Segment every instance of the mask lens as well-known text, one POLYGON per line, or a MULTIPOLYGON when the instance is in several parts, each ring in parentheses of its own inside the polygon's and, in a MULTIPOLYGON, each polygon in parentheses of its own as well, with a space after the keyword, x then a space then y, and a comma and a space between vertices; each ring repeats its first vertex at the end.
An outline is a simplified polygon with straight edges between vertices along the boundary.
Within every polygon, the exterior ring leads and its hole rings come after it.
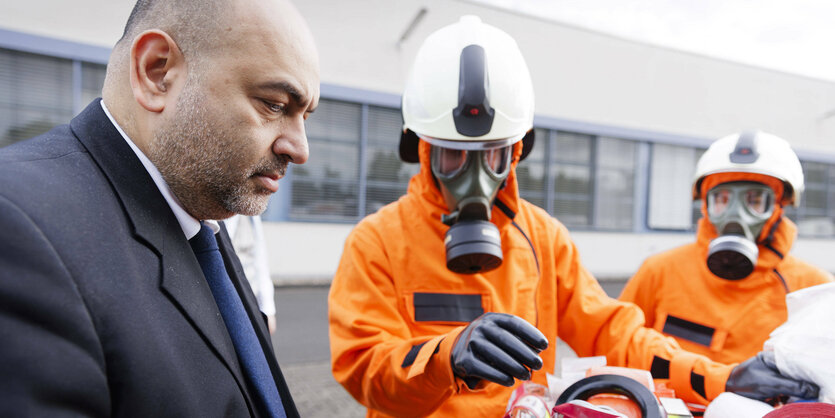
POLYGON ((745 191, 744 198, 745 205, 752 214, 761 215, 765 215, 770 213, 773 207, 773 196, 769 189, 753 189, 745 191))
POLYGON ((431 161, 433 170, 436 175, 444 177, 452 177, 462 170, 466 163, 467 159, 467 151, 433 146, 431 161))
POLYGON ((485 164, 492 173, 496 176, 501 176, 505 174, 509 167, 509 158, 512 145, 499 148, 491 149, 483 151, 484 159, 485 164))
POLYGON ((731 190, 727 189, 713 189, 708 192, 708 210, 710 214, 716 216, 720 215, 726 211, 730 205, 733 194, 731 190))

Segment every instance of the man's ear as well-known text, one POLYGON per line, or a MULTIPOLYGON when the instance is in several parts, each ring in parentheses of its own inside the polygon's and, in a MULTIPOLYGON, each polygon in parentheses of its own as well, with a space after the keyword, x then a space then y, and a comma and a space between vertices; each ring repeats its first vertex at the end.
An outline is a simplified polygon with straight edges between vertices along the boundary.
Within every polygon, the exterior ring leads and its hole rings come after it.
POLYGON ((169 100, 176 99, 175 94, 171 94, 172 87, 177 81, 184 82, 186 75, 186 68, 184 58, 180 49, 171 37, 165 32, 158 30, 148 30, 138 35, 132 43, 130 53, 130 79, 131 87, 135 100, 148 111, 155 112, 161 112, 169 100))

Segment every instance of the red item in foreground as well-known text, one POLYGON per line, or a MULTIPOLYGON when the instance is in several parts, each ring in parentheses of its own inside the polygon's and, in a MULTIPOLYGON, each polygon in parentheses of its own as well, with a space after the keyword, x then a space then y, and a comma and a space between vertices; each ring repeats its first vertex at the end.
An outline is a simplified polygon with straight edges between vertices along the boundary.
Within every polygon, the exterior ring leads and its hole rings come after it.
POLYGON ((618 418, 619 415, 603 411, 595 410, 589 407, 572 403, 566 403, 555 406, 552 411, 554 414, 558 413, 567 418, 618 418))
POLYGON ((784 417, 799 418, 820 418, 835 417, 835 405, 831 404, 815 402, 799 402, 786 405, 766 414, 763 418, 780 418, 784 417))

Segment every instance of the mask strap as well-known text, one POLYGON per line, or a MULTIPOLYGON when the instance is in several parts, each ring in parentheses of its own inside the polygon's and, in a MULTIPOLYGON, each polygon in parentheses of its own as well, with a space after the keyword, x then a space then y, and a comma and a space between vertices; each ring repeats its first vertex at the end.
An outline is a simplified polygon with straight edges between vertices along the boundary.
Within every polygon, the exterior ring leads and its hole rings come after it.
POLYGON ((774 224, 771 228, 766 238, 762 242, 765 248, 769 249, 777 255, 781 259, 785 258, 783 254, 772 246, 773 239, 777 229, 782 222, 783 218, 781 215, 774 224))
MULTIPOLYGON (((516 214, 503 202, 499 199, 497 197, 494 201, 495 206, 499 208, 511 221, 511 224, 523 235, 532 251, 534 259, 536 264, 538 275, 541 279, 541 269, 537 251, 530 238, 520 226, 516 223, 514 219, 516 214)), ((537 312, 537 319, 536 321, 538 325, 538 309, 537 312)), ((537 282, 537 290, 539 287, 539 282, 537 282)), ((536 298, 534 302, 536 304, 536 298)))
POLYGON ((516 214, 503 202, 497 197, 494 201, 494 205, 500 209, 510 220, 514 219, 516 214))

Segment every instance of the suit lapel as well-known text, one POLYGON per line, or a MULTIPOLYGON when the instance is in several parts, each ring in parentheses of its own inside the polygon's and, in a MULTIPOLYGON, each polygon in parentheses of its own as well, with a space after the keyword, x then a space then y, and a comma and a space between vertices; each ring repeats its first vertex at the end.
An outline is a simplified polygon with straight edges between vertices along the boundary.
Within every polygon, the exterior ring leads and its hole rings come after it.
POLYGON ((127 216, 132 223, 136 239, 159 255, 162 266, 160 287, 189 320, 230 370, 245 396, 249 397, 233 344, 201 269, 176 218, 154 182, 135 154, 104 113, 98 99, 71 121, 70 127, 105 174, 122 203, 127 216))

